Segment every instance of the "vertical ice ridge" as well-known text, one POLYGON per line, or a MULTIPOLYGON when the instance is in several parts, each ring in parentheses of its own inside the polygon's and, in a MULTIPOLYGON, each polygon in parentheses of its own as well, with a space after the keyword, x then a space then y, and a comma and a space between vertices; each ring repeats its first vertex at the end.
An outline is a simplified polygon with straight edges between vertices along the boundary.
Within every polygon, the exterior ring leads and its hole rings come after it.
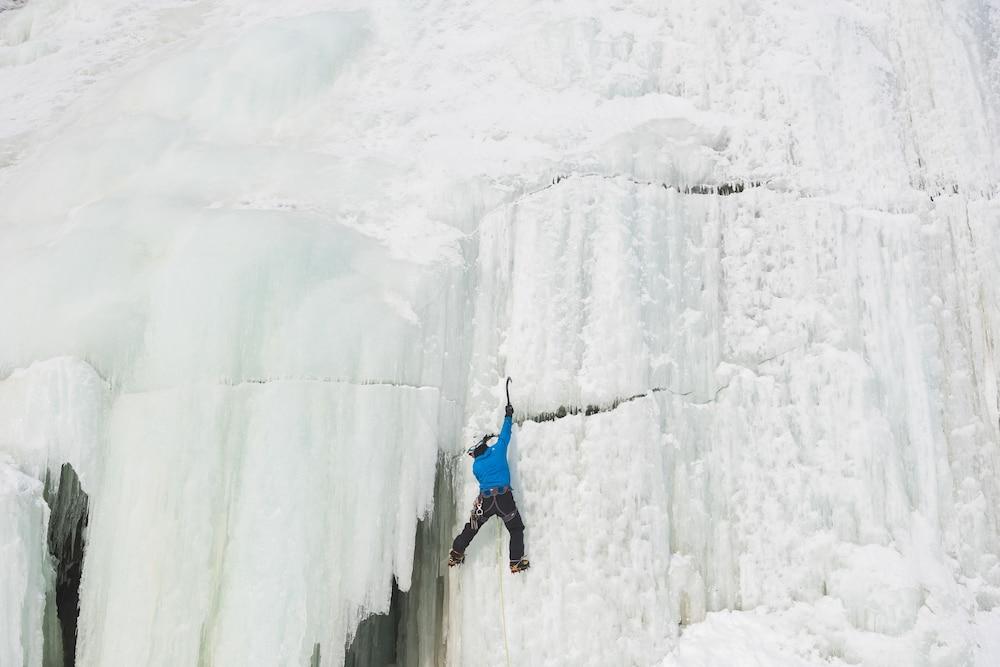
MULTIPOLYGON (((2 369, 25 368, 0 382, 0 532, 19 563, 0 582, 20 604, 8 615, 32 652, 38 641, 44 558, 23 560, 44 545, 45 519, 34 483, 52 466, 72 461, 94 503, 81 615, 81 664, 307 664, 320 641, 324 663, 337 663, 358 619, 390 605, 391 579, 436 590, 448 611, 419 631, 447 638, 442 653, 420 648, 421 664, 499 664, 504 654, 491 615, 504 582, 513 664, 695 664, 765 657, 769 663, 975 664, 976 618, 1000 600, 997 357, 997 16, 983 2, 661 3, 381 3, 364 6, 329 2, 107 3, 81 16, 77 3, 37 1, 0 16, 0 98, 12 112, 0 138, 2 369), (510 454, 534 567, 528 580, 507 578, 495 535, 483 535, 460 576, 413 560, 417 520, 431 509, 435 460, 473 432, 496 429, 505 375, 517 377, 516 407, 531 415, 561 404, 584 412, 518 427, 510 454)), ((460 524, 475 486, 463 465, 449 522, 460 524)), ((433 538, 443 552, 451 525, 433 538)))
POLYGON ((53 595, 54 575, 47 545, 46 534, 50 511, 43 498, 43 485, 39 480, 22 472, 4 456, 0 461, 0 551, 4 557, 4 566, 0 571, 0 592, 2 596, 0 615, 0 664, 61 667, 58 630, 54 636, 46 634, 46 626, 55 616, 53 595))
MULTIPOLYGON (((975 261, 949 230, 967 227, 966 198, 953 194, 907 213, 890 214, 812 198, 780 198, 762 191, 729 203, 692 200, 638 184, 623 187, 609 181, 606 187, 553 188, 495 219, 496 227, 482 237, 479 260, 481 288, 495 295, 477 311, 477 336, 486 338, 471 374, 486 386, 492 370, 518 376, 525 413, 516 437, 518 481, 527 523, 546 537, 528 547, 537 560, 560 562, 563 576, 574 559, 616 563, 618 531, 591 537, 588 526, 602 502, 592 491, 607 487, 611 507, 617 494, 649 494, 663 484, 670 500, 646 508, 665 526, 662 537, 636 536, 630 548, 670 543, 669 582, 644 588, 672 618, 697 623, 722 610, 822 608, 830 629, 815 629, 818 647, 826 632, 875 632, 890 638, 894 655, 915 657, 917 637, 934 636, 949 644, 947 655, 969 655, 975 648, 923 610, 946 606, 970 624, 969 604, 988 612, 998 584, 987 545, 997 544, 998 526, 985 498, 997 498, 990 474, 1000 459, 990 425, 983 449, 970 442, 964 428, 950 432, 937 415, 944 382, 973 386, 948 409, 969 416, 984 410, 975 359, 985 348, 950 324, 954 315, 977 318, 981 275, 966 285, 973 298, 957 297, 951 264, 975 261), (651 383, 643 373, 626 376, 637 355, 681 378, 700 379, 705 389, 728 387, 705 406, 685 400, 642 401, 651 383), (601 376, 586 377, 586 355, 568 357, 553 368, 531 336, 544 327, 618 362, 601 376), (645 321, 619 317, 604 324, 602 309, 613 311, 634 294, 659 308, 631 312, 663 316, 664 337, 645 321), (618 466, 634 471, 637 461, 657 482, 603 486, 618 466), (630 235, 646 244, 636 267, 621 272, 617 254, 630 235), (547 264, 568 254, 591 274, 589 281, 572 272, 546 271, 547 264), (591 286, 601 280, 604 261, 617 288, 599 297, 591 286), (574 382, 547 386, 545 375, 575 368, 574 382), (762 357, 751 374, 730 361, 762 357), (564 319, 565 302, 579 304, 581 319, 564 319), (606 463, 597 471, 580 464, 593 454, 606 463), (546 403, 566 406, 564 413, 538 413, 546 403), (986 586, 963 584, 971 570, 986 586), (637 339, 619 331, 633 326, 646 335, 637 339), (980 510, 987 514, 983 523, 965 519, 980 510), (845 243, 859 243, 859 251, 840 251, 845 243), (966 459, 983 454, 979 469, 966 459), (643 436, 650 419, 659 426, 643 436), (502 354, 488 354, 497 340, 502 354)), ((601 590, 600 580, 573 570, 573 581, 587 583, 537 614, 527 588, 514 616, 568 641, 554 648, 522 635, 521 656, 566 656, 586 662, 573 645, 603 642, 575 635, 569 605, 587 606, 586 589, 601 590)), ((495 593, 484 581, 493 559, 488 554, 475 561, 477 584, 464 577, 459 603, 481 606, 495 593)), ((883 664, 860 634, 849 635, 852 646, 874 664, 883 664)), ((621 604, 638 580, 624 580, 605 604, 621 604)), ((996 308, 970 329, 991 337, 996 308)), ((530 589, 559 585, 536 572, 530 589)), ((629 648, 653 644, 638 632, 629 648)), ((617 617, 606 610, 601 622, 613 624, 617 617)), ((996 273, 992 261, 978 268, 996 273)), ((611 652, 621 660, 628 647, 611 652)))

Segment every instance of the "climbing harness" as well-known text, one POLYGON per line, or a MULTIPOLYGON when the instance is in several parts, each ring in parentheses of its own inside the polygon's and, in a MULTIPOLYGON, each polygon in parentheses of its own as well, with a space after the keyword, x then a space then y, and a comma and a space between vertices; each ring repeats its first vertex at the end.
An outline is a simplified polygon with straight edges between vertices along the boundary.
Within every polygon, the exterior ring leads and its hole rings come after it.
POLYGON ((483 521, 484 514, 492 509, 496 509, 496 515, 501 518, 505 524, 514 518, 518 513, 516 506, 513 512, 508 513, 504 513, 499 503, 499 497, 508 493, 511 491, 511 487, 507 486, 495 487, 481 492, 475 499, 472 509, 469 522, 474 530, 478 530, 483 521))

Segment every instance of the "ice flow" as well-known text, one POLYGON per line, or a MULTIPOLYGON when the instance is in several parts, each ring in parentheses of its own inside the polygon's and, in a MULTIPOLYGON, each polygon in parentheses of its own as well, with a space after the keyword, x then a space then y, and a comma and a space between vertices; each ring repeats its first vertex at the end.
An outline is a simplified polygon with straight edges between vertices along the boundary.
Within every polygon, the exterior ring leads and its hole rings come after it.
POLYGON ((53 530, 61 515, 46 502, 67 462, 89 498, 75 665, 339 665, 361 618, 389 610, 394 585, 411 596, 391 652, 397 664, 512 665, 989 665, 1000 661, 1000 420, 997 380, 1000 315, 1000 208, 997 203, 1000 11, 991 0, 776 3, 741 0, 542 3, 258 2, 32 0, 0 4, 0 304, 0 630, 0 664, 60 665, 53 530), (512 375, 518 425, 509 454, 533 570, 511 579, 489 523, 456 573, 442 567, 450 535, 464 520, 476 488, 461 451, 500 422, 503 376, 512 375))

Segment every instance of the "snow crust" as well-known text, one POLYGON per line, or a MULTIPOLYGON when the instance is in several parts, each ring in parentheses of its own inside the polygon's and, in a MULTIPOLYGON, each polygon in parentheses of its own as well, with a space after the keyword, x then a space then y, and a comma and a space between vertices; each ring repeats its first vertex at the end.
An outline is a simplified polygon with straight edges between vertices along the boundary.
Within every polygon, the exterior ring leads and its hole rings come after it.
POLYGON ((1000 409, 995 341, 1000 330, 1000 150, 1000 9, 990 0, 796 2, 426 3, 34 0, 0 13, 0 304, 0 542, 14 565, 0 573, 0 663, 40 665, 45 595, 52 586, 40 479, 70 461, 91 499, 78 650, 78 665, 303 665, 321 643, 323 665, 342 662, 345 643, 363 615, 388 609, 392 577, 410 588, 417 520, 431 511, 438 459, 457 485, 455 530, 464 520, 475 486, 458 452, 499 423, 503 376, 512 375, 518 422, 510 455, 533 569, 514 578, 506 570, 506 536, 487 524, 460 571, 438 571, 447 613, 438 638, 451 665, 994 664, 1000 586, 1000 409), (540 422, 561 407, 577 414, 540 422))

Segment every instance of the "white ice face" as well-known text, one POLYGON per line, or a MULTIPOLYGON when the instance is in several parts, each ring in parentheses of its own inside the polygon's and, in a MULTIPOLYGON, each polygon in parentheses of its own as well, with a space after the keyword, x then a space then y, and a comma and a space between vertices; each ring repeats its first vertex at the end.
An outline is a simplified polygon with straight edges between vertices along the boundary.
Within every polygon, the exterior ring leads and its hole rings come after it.
POLYGON ((46 595, 53 587, 40 480, 70 461, 91 499, 77 665, 303 665, 321 645, 323 665, 339 663, 360 618, 388 608, 393 576, 404 591, 420 575, 408 622, 423 640, 399 642, 405 664, 860 664, 985 665, 1000 660, 1000 520, 999 352, 1000 8, 989 2, 878 3, 636 2, 511 3, 181 2, 0 0, 0 545, 15 566, 0 568, 0 663, 41 665, 46 595), (459 571, 439 570, 448 536, 425 546, 414 574, 415 525, 432 510, 437 462, 456 483, 455 531, 476 489, 462 452, 475 437, 498 428, 507 374, 519 421, 509 455, 533 570, 510 579, 502 531, 487 523, 459 571), (574 414, 550 422, 535 419, 562 407, 574 414))
POLYGON ((0 551, 3 555, 3 571, 0 575, 0 593, 4 602, 0 620, 0 663, 7 665, 43 665, 43 631, 47 598, 46 592, 52 590, 53 584, 46 537, 50 510, 43 499, 43 485, 39 480, 18 470, 5 456, 0 461, 0 551))

